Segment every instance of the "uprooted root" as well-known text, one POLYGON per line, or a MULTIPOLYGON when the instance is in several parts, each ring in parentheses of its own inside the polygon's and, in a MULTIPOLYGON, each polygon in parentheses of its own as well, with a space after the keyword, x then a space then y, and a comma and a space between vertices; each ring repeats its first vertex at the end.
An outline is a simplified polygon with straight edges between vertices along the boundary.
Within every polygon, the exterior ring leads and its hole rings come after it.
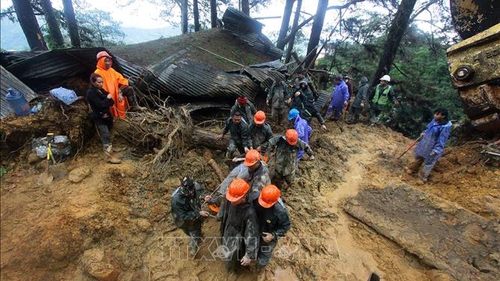
POLYGON ((185 106, 181 107, 170 107, 166 106, 166 101, 162 104, 157 104, 155 111, 148 110, 132 113, 125 121, 127 125, 127 129, 120 132, 120 134, 136 147, 142 147, 146 149, 153 149, 156 153, 153 158, 146 163, 150 174, 166 173, 165 168, 170 166, 172 161, 179 158, 187 148, 187 140, 192 131, 193 127, 190 115, 188 110, 185 106))

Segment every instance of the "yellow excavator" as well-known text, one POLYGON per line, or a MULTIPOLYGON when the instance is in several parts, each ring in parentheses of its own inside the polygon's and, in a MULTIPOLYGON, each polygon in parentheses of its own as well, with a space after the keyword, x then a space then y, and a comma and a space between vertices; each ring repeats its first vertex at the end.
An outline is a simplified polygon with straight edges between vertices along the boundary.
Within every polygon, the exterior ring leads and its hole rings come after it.
POLYGON ((463 40, 447 50, 448 66, 453 86, 458 89, 465 113, 471 121, 472 126, 479 130, 493 132, 500 132, 500 0, 450 0, 451 14, 455 28, 463 40))

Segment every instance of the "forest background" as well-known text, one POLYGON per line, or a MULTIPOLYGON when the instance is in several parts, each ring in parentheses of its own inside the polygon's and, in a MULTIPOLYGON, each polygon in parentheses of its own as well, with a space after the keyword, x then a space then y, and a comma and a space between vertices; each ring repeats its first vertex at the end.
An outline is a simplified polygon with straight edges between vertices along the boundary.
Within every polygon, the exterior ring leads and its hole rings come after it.
MULTIPOLYGON (((157 8, 160 19, 181 33, 186 34, 219 27, 219 20, 227 7, 237 8, 244 13, 265 23, 273 21, 272 25, 280 27, 265 33, 277 47, 284 50, 283 63, 291 62, 291 52, 295 51, 305 62, 303 67, 325 69, 334 74, 339 73, 352 77, 355 87, 362 76, 367 76, 374 86, 383 74, 388 73, 391 77, 395 91, 401 103, 393 108, 386 121, 386 125, 411 137, 416 137, 432 118, 432 110, 438 107, 445 107, 450 110, 451 118, 457 124, 466 120, 456 90, 452 88, 446 60, 446 49, 460 40, 453 28, 447 0, 354 0, 336 1, 320 0, 316 1, 288 0, 212 0, 208 1, 190 0, 134 0, 120 1, 114 12, 91 9, 88 0, 64 0, 60 1, 40 0, 13 0, 11 7, 6 7, 2 1, 1 18, 19 22, 31 50, 39 50, 76 47, 110 46, 124 44, 125 32, 121 27, 124 23, 116 21, 111 15, 131 6, 146 3, 157 8), (281 17, 261 17, 270 10, 281 17)), ((330 91, 334 85, 328 85, 330 91)), ((290 68, 296 67, 291 63, 290 68)), ((166 37, 172 34, 161 35, 166 37)))

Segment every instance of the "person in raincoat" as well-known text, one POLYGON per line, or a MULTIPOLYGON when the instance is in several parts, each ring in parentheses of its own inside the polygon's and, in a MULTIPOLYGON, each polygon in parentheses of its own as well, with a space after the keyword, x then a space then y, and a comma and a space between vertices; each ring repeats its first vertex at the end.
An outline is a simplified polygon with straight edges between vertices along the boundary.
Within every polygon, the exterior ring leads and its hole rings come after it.
POLYGON ((331 101, 326 114, 325 119, 329 119, 334 113, 333 121, 337 121, 341 118, 343 110, 348 104, 349 98, 349 94, 348 87, 344 81, 341 74, 337 74, 335 77, 335 83, 336 85, 333 92, 331 96, 331 101))
POLYGON ((125 119, 127 109, 137 110, 142 108, 138 106, 134 93, 133 88, 129 86, 129 81, 112 67, 112 57, 105 51, 101 51, 96 55, 97 61, 96 70, 93 72, 100 75, 103 79, 103 89, 111 95, 114 103, 110 108, 111 114, 115 117, 125 119))
MULTIPOLYGON (((293 122, 295 130, 297 131, 299 138, 299 139, 308 144, 309 144, 309 140, 313 130, 311 128, 306 120, 301 118, 298 110, 294 108, 289 111, 289 114, 288 119, 293 122)), ((298 153, 298 159, 300 160, 304 154, 304 150, 300 150, 298 153)))
POLYGON ((358 91, 354 98, 354 100, 352 104, 351 105, 349 112, 349 122, 351 123, 355 123, 359 122, 359 119, 362 112, 365 108, 368 108, 369 104, 368 100, 369 88, 368 78, 364 76, 360 79, 360 81, 358 87, 358 91))
POLYGON ((423 183, 427 182, 430 173, 442 154, 445 146, 450 134, 452 123, 448 119, 448 110, 444 108, 437 108, 434 112, 434 118, 427 126, 426 130, 421 133, 421 140, 414 149, 415 155, 415 161, 406 169, 410 174, 414 174, 418 172, 418 174, 423 183))

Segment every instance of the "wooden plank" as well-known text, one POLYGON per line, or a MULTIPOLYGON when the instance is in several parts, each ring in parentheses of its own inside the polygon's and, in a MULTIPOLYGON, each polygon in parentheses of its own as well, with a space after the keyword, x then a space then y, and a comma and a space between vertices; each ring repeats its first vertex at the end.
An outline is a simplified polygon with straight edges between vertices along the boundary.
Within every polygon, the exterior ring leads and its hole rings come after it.
POLYGON ((458 280, 500 280, 500 227, 498 223, 475 214, 454 203, 438 198, 407 185, 391 185, 383 189, 369 189, 360 191, 356 196, 348 199, 343 207, 346 212, 367 224, 381 234, 396 242, 409 252, 415 254, 425 263, 445 271, 458 280))

